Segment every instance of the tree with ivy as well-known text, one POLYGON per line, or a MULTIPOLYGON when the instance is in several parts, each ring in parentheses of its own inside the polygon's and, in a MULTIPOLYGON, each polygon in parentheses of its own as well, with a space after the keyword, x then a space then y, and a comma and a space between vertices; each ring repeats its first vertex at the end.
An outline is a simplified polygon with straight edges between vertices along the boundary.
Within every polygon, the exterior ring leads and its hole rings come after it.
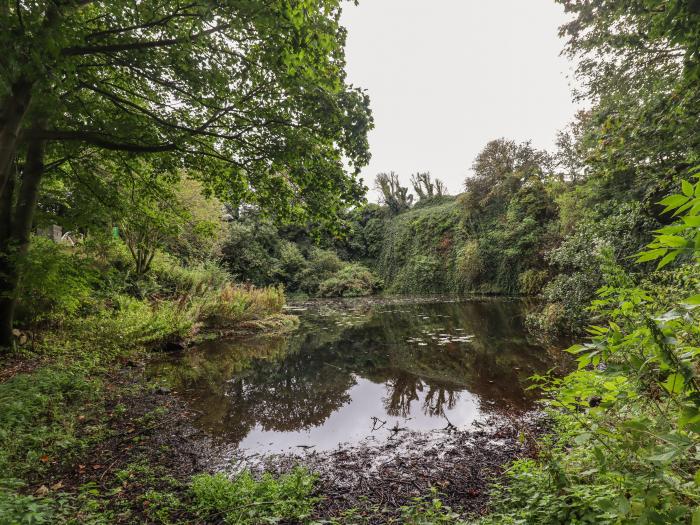
POLYGON ((367 133, 372 126, 367 94, 345 82, 344 30, 339 24, 340 0, 192 1, 187 2, 70 0, 40 0, 33 2, 0 1, 0 206, 0 347, 9 347, 17 292, 40 187, 46 176, 59 170, 62 177, 77 177, 69 163, 79 164, 82 158, 98 158, 106 152, 125 160, 146 156, 156 169, 170 173, 186 167, 197 173, 206 188, 228 201, 252 203, 283 218, 333 222, 337 211, 358 200, 364 192, 358 171, 369 159, 367 133))
POLYGON ((430 172, 419 172, 411 176, 411 183, 415 192, 418 196, 419 200, 425 200, 443 196, 448 194, 445 184, 439 178, 432 179, 430 172))
POLYGON ((395 215, 411 208, 413 201, 413 195, 409 193, 409 189, 401 185, 398 174, 392 171, 389 173, 378 173, 375 179, 375 188, 379 193, 380 202, 389 208, 391 214, 395 215))

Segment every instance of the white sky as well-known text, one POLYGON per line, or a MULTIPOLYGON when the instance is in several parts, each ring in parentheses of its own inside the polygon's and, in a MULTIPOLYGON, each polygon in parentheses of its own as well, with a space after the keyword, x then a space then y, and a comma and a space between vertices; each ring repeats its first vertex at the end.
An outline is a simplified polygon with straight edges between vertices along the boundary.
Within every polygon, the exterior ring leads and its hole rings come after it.
MULTIPOLYGON (((360 0, 359 7, 345 2, 342 24, 348 29, 347 49, 348 81, 369 91, 376 126, 370 135, 372 160, 362 173, 366 184, 372 189, 375 173, 395 170, 407 186, 411 172, 427 171, 444 180, 452 194, 460 192, 474 158, 489 140, 503 136, 519 141, 531 139, 535 147, 553 149, 556 132, 570 122, 576 109, 572 99, 569 79, 572 71, 567 59, 559 55, 563 45, 557 34, 559 25, 566 19, 561 6, 550 0, 360 0)), ((377 200, 374 192, 370 191, 369 200, 377 200)))

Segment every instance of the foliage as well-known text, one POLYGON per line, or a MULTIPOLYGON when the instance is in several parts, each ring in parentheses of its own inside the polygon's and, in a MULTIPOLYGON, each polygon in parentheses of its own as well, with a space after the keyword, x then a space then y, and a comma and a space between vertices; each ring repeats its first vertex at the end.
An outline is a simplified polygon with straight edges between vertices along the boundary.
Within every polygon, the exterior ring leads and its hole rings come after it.
POLYGON ((222 519, 224 523, 249 524, 254 525, 267 522, 275 522, 283 519, 299 521, 308 518, 316 501, 311 495, 317 478, 301 468, 296 468, 291 472, 276 479, 269 474, 264 474, 259 481, 246 471, 231 480, 221 474, 210 475, 204 474, 195 476, 192 481, 192 490, 197 511, 203 520, 222 519))
MULTIPOLYGON (((35 209, 64 208, 72 193, 79 189, 78 202, 85 203, 84 194, 94 194, 93 202, 123 203, 130 213, 115 218, 135 260, 137 276, 147 272, 157 247, 174 235, 191 256, 193 247, 179 231, 169 186, 184 170, 206 190, 236 207, 247 202, 282 219, 319 222, 334 229, 340 211, 362 199, 364 188, 358 170, 369 161, 367 134, 373 126, 367 94, 345 82, 345 31, 340 25, 340 0, 310 0, 264 4, 228 1, 215 4, 202 0, 180 5, 152 1, 99 3, 69 2, 65 4, 43 1, 7 4, 0 9, 3 55, 0 65, 0 328, 0 347, 11 348, 14 310, 35 209), (40 203, 40 188, 47 177, 59 196, 40 203), (129 186, 127 175, 142 187, 129 186)), ((89 206, 74 216, 90 218, 89 206)))
POLYGON ((17 317, 20 322, 29 323, 40 321, 55 312, 70 316, 77 314, 80 308, 89 303, 93 290, 97 284, 99 273, 89 260, 83 257, 79 253, 43 238, 35 237, 23 263, 25 270, 19 289, 20 296, 17 317))
POLYGON ((530 318, 530 322, 537 325, 540 332, 579 332, 590 318, 587 307, 604 281, 610 265, 621 265, 630 271, 634 270, 632 256, 643 247, 647 233, 657 222, 644 213, 639 203, 616 204, 612 202, 607 205, 615 210, 599 209, 597 215, 590 214, 580 221, 575 231, 563 239, 559 245, 545 255, 556 276, 544 287, 543 295, 549 305, 558 305, 559 318, 551 318, 554 307, 549 307, 548 311, 530 318))
POLYGON ((50 502, 44 499, 29 495, 23 495, 17 492, 22 485, 19 483, 0 479, 0 525, 38 525, 46 523, 51 523, 54 516, 54 512, 50 502))
MULTIPOLYGON (((697 376, 700 341, 697 307, 700 302, 696 281, 688 280, 684 296, 675 291, 659 299, 637 286, 623 268, 612 266, 591 308, 602 322, 589 328, 590 342, 572 346, 568 351, 577 356, 578 370, 561 379, 535 376, 536 381, 548 395, 550 406, 561 411, 565 427, 557 429, 558 445, 542 456, 540 463, 517 464, 511 472, 511 484, 498 500, 495 520, 502 516, 541 523, 687 523, 700 517, 700 491, 697 474, 700 467, 696 454, 700 441, 700 389, 697 376)), ((679 256, 681 248, 697 253, 686 237, 696 238, 700 230, 692 219, 694 212, 691 205, 676 212, 680 217, 675 224, 657 231, 653 241, 637 258, 639 263, 658 259, 660 268, 679 256), (677 238, 669 239, 669 228, 677 238)), ((690 200, 700 185, 687 183, 683 185, 685 198, 665 199, 669 211, 677 210, 690 200)), ((692 272, 698 272, 694 262, 692 272)))
POLYGON ((511 294, 537 294, 549 273, 544 253, 558 242, 556 190, 561 181, 554 171, 554 161, 547 152, 535 149, 529 142, 519 144, 503 138, 488 143, 473 163, 474 176, 465 181, 465 192, 456 198, 449 197, 427 173, 418 173, 411 178, 414 188, 421 200, 409 210, 411 203, 404 198, 409 190, 401 187, 396 173, 378 175, 378 185, 387 213, 386 217, 361 227, 354 234, 359 237, 370 225, 381 234, 382 240, 375 267, 391 292, 473 292, 511 294))
POLYGON ((414 293, 458 291, 460 286, 454 275, 456 238, 459 234, 459 210, 456 200, 452 199, 408 211, 388 220, 384 227, 384 236, 377 271, 390 292, 414 293))
POLYGON ((368 268, 356 263, 346 265, 329 278, 321 282, 319 286, 318 295, 322 297, 354 297, 371 295, 381 288, 381 282, 368 268))
POLYGON ((552 176, 552 160, 546 152, 534 149, 529 143, 518 144, 503 138, 488 143, 474 161, 473 168, 474 175, 465 181, 466 192, 460 196, 465 243, 459 255, 458 271, 462 272, 459 277, 467 290, 511 294, 538 293, 537 287, 523 288, 533 283, 521 280, 520 275, 541 275, 545 268, 544 254, 548 245, 553 244, 557 212, 556 206, 548 189, 552 176))
POLYGON ((161 252, 156 254, 149 273, 146 277, 138 282, 143 295, 172 298, 179 298, 189 295, 200 295, 209 290, 217 290, 230 280, 230 275, 215 262, 210 260, 201 262, 193 261, 185 266, 177 260, 174 256, 161 252))
POLYGON ((448 194, 445 184, 441 180, 436 178, 433 182, 430 172, 419 172, 411 176, 411 183, 420 201, 425 201, 437 197, 441 197, 448 194))
MULTIPOLYGON (((252 216, 232 222, 228 240, 224 246, 225 263, 236 277, 260 286, 282 284, 288 292, 300 292, 313 296, 367 295, 376 291, 381 287, 378 278, 362 265, 352 264, 342 260, 332 245, 325 248, 312 241, 307 231, 287 231, 275 226, 263 217, 252 216)), ((374 210, 351 223, 352 234, 343 241, 338 241, 339 251, 360 257, 377 251, 373 243, 379 242, 376 230, 381 227, 375 223, 374 210)))
POLYGON ((380 194, 380 200, 389 210, 394 215, 410 209, 413 203, 413 195, 408 193, 408 188, 401 186, 398 175, 393 171, 389 173, 378 173, 375 179, 375 188, 380 194))
POLYGON ((401 523, 408 525, 433 525, 446 524, 459 525, 465 523, 460 519, 459 515, 443 504, 439 497, 437 489, 432 487, 429 495, 413 498, 410 504, 401 507, 401 523))
POLYGON ((548 279, 550 273, 546 270, 537 270, 530 268, 525 271, 518 276, 519 285, 519 289, 522 294, 530 296, 538 295, 542 290, 548 279))
POLYGON ((257 288, 249 286, 233 285, 229 283, 213 294, 205 297, 199 308, 199 316, 207 325, 221 328, 228 327, 234 327, 246 321, 257 320, 281 313, 285 301, 284 292, 281 287, 275 287, 257 288))
POLYGON ((228 236, 222 249, 223 255, 223 263, 230 273, 239 281, 249 281, 255 284, 264 285, 273 283, 277 275, 277 266, 276 262, 279 258, 281 246, 279 231, 269 220, 263 218, 259 220, 252 217, 247 220, 234 221, 229 224, 228 236))
POLYGON ((85 445, 76 435, 78 424, 76 410, 82 402, 95 401, 99 388, 99 382, 87 378, 79 368, 46 367, 30 375, 22 374, 0 384, 0 470, 2 478, 19 477, 39 473, 48 468, 49 464, 58 460, 63 461, 76 456, 85 445), (74 418, 66 417, 69 413, 74 418))
POLYGON ((271 4, 262 9, 246 4, 225 2, 215 7, 203 2, 165 8, 157 2, 140 3, 138 9, 126 9, 121 4, 57 7, 49 2, 10 6, 0 13, 8 38, 2 45, 6 49, 0 93, 4 111, 19 102, 8 95, 32 100, 33 113, 20 114, 22 130, 34 126, 40 114, 47 120, 42 138, 52 141, 61 152, 75 152, 77 145, 139 153, 156 153, 171 164, 191 163, 218 170, 202 171, 202 178, 241 199, 252 199, 268 208, 291 212, 294 207, 328 209, 343 199, 354 199, 358 183, 344 173, 339 157, 345 153, 353 165, 361 165, 367 161, 366 131, 371 125, 366 95, 344 83, 344 30, 338 25, 339 2, 318 0, 293 5, 271 4), (301 172, 315 171, 312 187, 301 172), (296 190, 302 200, 283 204, 296 190), (306 126, 292 126, 292 118, 306 122, 306 126), (332 187, 317 183, 319 176, 327 179, 332 187), (172 100, 177 100, 177 112, 173 112, 172 100), (250 45, 237 45, 244 40, 250 45))

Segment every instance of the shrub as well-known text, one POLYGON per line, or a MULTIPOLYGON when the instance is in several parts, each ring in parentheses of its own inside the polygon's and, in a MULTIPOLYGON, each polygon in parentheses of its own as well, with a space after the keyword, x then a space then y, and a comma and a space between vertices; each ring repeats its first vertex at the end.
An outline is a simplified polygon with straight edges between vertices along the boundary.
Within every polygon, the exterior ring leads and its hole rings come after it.
MULTIPOLYGON (((691 267, 682 267, 652 284, 651 291, 636 286, 635 279, 608 254, 599 261, 604 281, 589 309, 598 324, 588 327, 589 340, 566 350, 577 357, 578 369, 562 378, 533 375, 534 385, 543 390, 556 422, 553 436, 541 444, 538 459, 515 462, 506 485, 496 489, 492 515, 486 523, 588 523, 619 525, 643 523, 686 524, 700 521, 700 478, 697 451, 700 440, 700 384, 698 380, 698 360, 700 344, 697 262, 691 267), (665 290, 664 279, 675 279, 675 285, 665 290), (653 291, 663 289, 659 298, 653 291)), ((700 252, 700 183, 685 182, 682 186, 683 195, 672 195, 660 202, 681 217, 673 224, 658 230, 646 250, 636 255, 638 264, 656 260, 660 269, 677 257, 698 259, 700 252)))
POLYGON ((454 197, 446 197, 401 214, 386 221, 381 252, 376 270, 390 291, 402 293, 421 293, 455 291, 461 288, 454 274, 454 246, 459 245, 460 229, 460 208, 454 197))
POLYGON ((149 273, 146 277, 152 281, 152 294, 163 295, 169 297, 177 297, 189 294, 195 295, 204 293, 209 290, 223 286, 230 277, 227 272, 215 263, 210 261, 196 262, 184 266, 175 258, 165 253, 159 253, 154 259, 149 273))
POLYGON ((528 269, 519 275, 518 279, 519 283, 520 293, 526 295, 531 296, 538 295, 542 290, 547 281, 549 273, 545 270, 528 269))
POLYGON ((362 264, 349 264, 321 283, 317 294, 322 297, 355 297, 371 295, 381 288, 381 280, 362 264))
POLYGON ((98 273, 88 259, 79 256, 76 250, 59 245, 48 239, 37 237, 33 237, 23 265, 23 274, 19 289, 19 300, 17 318, 22 322, 29 323, 42 320, 56 313, 66 316, 74 315, 84 305, 89 302, 93 289, 98 280, 98 273))
POLYGON ((256 525, 263 523, 273 523, 285 520, 299 521, 308 517, 317 501, 312 495, 317 478, 302 468, 297 468, 290 473, 283 475, 276 479, 270 474, 265 474, 258 481, 247 471, 231 480, 222 474, 209 475, 203 474, 195 476, 192 481, 192 489, 197 513, 205 520, 223 520, 226 524, 256 525))
POLYGON ((307 268, 308 264, 297 245, 288 241, 283 241, 280 246, 278 266, 278 277, 289 289, 294 290, 299 288, 300 277, 303 270, 307 268))
POLYGON ((314 247, 309 252, 307 261, 308 265, 299 276, 299 289, 304 292, 310 295, 317 295, 321 282, 329 278, 343 267, 344 263, 340 259, 335 252, 314 247))

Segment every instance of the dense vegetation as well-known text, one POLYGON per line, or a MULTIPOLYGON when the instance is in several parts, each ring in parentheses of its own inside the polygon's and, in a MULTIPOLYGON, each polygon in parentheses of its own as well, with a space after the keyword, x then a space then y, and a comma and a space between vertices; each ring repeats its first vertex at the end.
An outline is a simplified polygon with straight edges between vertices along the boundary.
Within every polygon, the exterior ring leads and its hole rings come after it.
MULTIPOLYGON (((125 380, 125 364, 135 368, 153 351, 183 346, 205 335, 290 330, 297 320, 284 313, 285 292, 325 297, 366 295, 382 290, 399 293, 439 292, 540 295, 543 308, 528 320, 534 334, 589 334, 589 340, 571 347, 579 368, 565 378, 537 377, 553 426, 532 458, 516 462, 493 490, 492 509, 482 523, 700 523, 700 387, 698 380, 700 280, 697 270, 700 233, 700 7, 691 0, 559 0, 572 18, 560 31, 567 40, 566 53, 577 60, 581 93, 589 108, 560 133, 556 151, 548 152, 501 137, 488 143, 478 155, 459 195, 448 196, 443 183, 422 172, 411 176, 412 193, 393 171, 376 176, 380 205, 362 203, 365 187, 356 175, 368 159, 367 131, 373 126, 366 94, 344 81, 344 37, 338 0, 259 2, 0 2, 0 349, 0 523, 261 522, 278 519, 307 521, 316 499, 314 474, 298 469, 282 478, 199 474, 174 477, 164 448, 157 459, 144 453, 150 437, 132 435, 119 468, 92 465, 100 477, 86 477, 85 454, 137 426, 151 432, 163 422, 159 407, 135 416, 125 406, 154 395, 154 387, 136 373, 125 380), (71 487, 46 482, 50 473, 67 473, 79 465, 71 487)), ((401 510, 405 523, 454 523, 459 519, 432 494, 401 510)), ((348 524, 366 520, 349 513, 348 524)))

